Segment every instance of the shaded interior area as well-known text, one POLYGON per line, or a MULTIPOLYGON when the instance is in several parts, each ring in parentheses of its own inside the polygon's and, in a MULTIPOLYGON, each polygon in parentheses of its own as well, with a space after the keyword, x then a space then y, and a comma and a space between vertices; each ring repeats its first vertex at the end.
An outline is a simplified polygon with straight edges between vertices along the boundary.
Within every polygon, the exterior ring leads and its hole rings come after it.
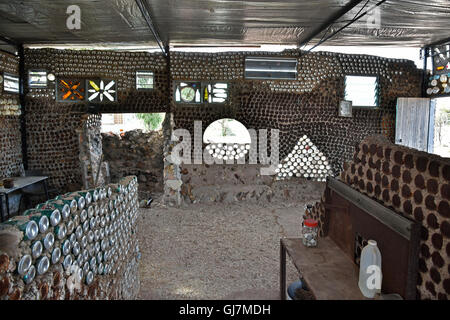
POLYGON ((450 7, 447 0, 408 0, 232 1, 206 0, 198 1, 126 0, 102 1, 0 1, 0 300, 131 300, 135 299, 230 300, 447 300, 450 296, 450 30, 450 7))

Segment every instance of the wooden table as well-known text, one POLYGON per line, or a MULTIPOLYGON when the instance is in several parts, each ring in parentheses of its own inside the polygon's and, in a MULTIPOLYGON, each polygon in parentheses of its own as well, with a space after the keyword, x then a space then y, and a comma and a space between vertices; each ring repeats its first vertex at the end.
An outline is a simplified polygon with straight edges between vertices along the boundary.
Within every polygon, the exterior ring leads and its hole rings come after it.
POLYGON ((309 289, 317 300, 361 300, 366 299, 362 294, 358 286, 359 269, 342 251, 330 238, 319 238, 317 247, 309 248, 303 245, 301 238, 284 238, 280 240, 280 294, 281 300, 286 300, 286 253, 290 256, 296 268, 309 289))
POLYGON ((3 207, 2 197, 5 197, 6 208, 7 214, 7 220, 10 216, 9 205, 9 194, 22 189, 28 186, 30 186, 38 183, 42 183, 44 188, 45 194, 48 201, 49 197, 47 184, 48 177, 46 176, 27 176, 23 177, 16 177, 12 178, 14 182, 14 188, 8 188, 0 187, 0 219, 2 223, 4 221, 3 216, 4 216, 3 207))

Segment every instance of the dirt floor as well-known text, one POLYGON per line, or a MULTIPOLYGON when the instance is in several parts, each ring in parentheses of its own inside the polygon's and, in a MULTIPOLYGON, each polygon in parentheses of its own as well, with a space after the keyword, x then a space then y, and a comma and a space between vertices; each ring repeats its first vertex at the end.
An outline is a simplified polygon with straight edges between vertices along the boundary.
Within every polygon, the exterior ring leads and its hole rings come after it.
MULTIPOLYGON (((325 184, 302 180, 295 180, 290 182, 281 182, 271 185, 275 196, 268 201, 244 201, 236 203, 204 203, 190 204, 180 208, 172 208, 162 205, 159 198, 154 201, 150 209, 142 209, 139 228, 140 245, 142 256, 140 267, 141 284, 140 299, 279 299, 279 242, 281 237, 299 237, 301 228, 301 217, 306 203, 313 203, 321 197, 325 184)), ((292 264, 288 262, 287 278, 289 283, 299 279, 298 275, 292 264)))

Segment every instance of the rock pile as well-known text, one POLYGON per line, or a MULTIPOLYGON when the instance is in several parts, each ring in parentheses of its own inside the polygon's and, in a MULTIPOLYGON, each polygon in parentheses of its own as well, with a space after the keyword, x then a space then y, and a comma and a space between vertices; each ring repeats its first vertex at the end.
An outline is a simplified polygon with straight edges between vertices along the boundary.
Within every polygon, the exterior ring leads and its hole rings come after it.
POLYGON ((117 181, 123 177, 133 175, 138 176, 139 186, 139 199, 147 199, 151 193, 163 191, 163 138, 162 131, 152 131, 147 133, 140 130, 132 130, 119 135, 111 133, 103 133, 102 137, 104 160, 108 162, 110 169, 111 181, 117 181))

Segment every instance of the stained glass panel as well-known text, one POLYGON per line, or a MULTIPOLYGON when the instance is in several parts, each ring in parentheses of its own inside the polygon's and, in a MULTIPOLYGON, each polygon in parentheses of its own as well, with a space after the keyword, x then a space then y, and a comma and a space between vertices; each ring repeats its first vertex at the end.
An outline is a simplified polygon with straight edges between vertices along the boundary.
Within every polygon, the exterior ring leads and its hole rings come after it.
POLYGON ((210 83, 204 84, 203 91, 202 89, 203 94, 204 102, 211 103, 225 103, 228 98, 228 84, 226 83, 221 82, 217 82, 215 83, 210 83))
POLYGON ((111 80, 102 79, 98 80, 86 80, 87 85, 88 97, 88 101, 93 102, 113 102, 117 101, 116 80, 111 80))
POLYGON ((84 101, 85 97, 85 83, 83 80, 73 79, 58 79, 57 84, 56 100, 60 102, 79 102, 84 101))
POLYGON ((174 99, 176 103, 190 103, 195 104, 203 102, 201 91, 202 87, 200 82, 176 82, 174 90, 174 99))

